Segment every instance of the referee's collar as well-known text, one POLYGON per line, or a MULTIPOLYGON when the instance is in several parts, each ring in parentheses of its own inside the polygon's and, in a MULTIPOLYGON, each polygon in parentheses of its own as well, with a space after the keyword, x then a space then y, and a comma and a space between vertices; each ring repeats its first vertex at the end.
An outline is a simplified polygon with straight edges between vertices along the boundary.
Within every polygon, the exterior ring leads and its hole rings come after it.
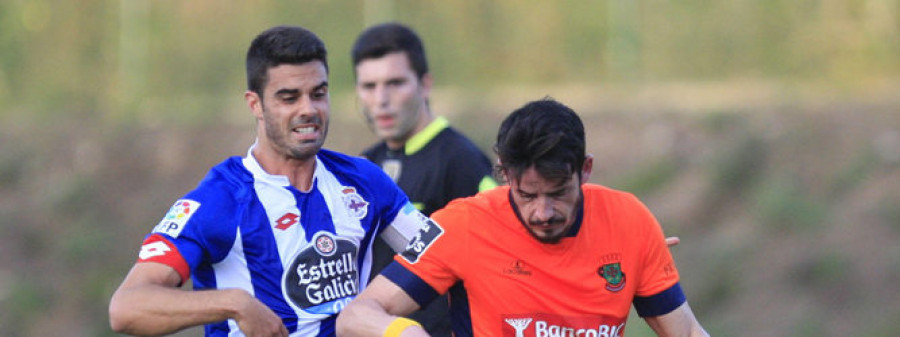
POLYGON ((419 132, 411 137, 406 143, 404 147, 404 154, 408 156, 414 154, 420 150, 439 134, 443 130, 449 126, 449 121, 445 118, 441 116, 435 117, 435 119, 419 132))

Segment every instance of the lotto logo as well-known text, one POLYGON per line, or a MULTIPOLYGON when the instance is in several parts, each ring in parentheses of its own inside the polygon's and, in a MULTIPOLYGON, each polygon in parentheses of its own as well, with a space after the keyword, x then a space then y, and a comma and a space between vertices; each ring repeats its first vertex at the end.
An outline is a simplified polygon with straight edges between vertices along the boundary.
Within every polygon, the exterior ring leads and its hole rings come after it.
POLYGON ((281 230, 285 230, 298 223, 300 218, 298 214, 291 213, 287 213, 275 221, 277 225, 274 227, 281 230))
POLYGON ((142 245, 139 255, 139 260, 145 260, 164 255, 172 249, 164 242, 158 241, 153 242, 142 245))

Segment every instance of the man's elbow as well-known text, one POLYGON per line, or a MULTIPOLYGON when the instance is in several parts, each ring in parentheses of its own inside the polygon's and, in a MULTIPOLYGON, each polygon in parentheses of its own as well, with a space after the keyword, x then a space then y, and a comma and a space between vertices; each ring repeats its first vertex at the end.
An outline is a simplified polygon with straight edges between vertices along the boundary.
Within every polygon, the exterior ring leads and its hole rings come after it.
POLYGON ((115 295, 114 295, 110 302, 108 310, 109 310, 109 319, 110 327, 114 332, 128 334, 133 332, 136 321, 133 317, 135 315, 129 314, 129 305, 115 295))

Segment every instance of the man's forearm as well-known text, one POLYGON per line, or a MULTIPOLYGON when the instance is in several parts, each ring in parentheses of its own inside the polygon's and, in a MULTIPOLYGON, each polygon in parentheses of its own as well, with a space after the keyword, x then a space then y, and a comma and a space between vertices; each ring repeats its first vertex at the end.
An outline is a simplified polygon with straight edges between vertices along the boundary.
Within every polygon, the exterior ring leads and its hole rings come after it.
MULTIPOLYGON (((398 317, 389 314, 377 301, 370 299, 359 299, 359 297, 342 310, 337 320, 337 336, 379 337, 382 336, 387 327, 398 317)), ((403 336, 429 336, 421 327, 411 326, 404 330, 403 336)))
POLYGON ((143 285, 120 290, 113 296, 110 306, 110 323, 113 330, 117 332, 136 335, 160 335, 169 334, 190 327, 224 320, 235 317, 242 301, 250 297, 245 291, 236 289, 224 290, 196 291, 190 291, 154 285, 143 285))
POLYGON ((644 318, 648 325, 655 331, 658 336, 695 337, 709 337, 708 333, 702 327, 693 314, 687 302, 686 302, 671 312, 660 316, 648 317, 644 318))

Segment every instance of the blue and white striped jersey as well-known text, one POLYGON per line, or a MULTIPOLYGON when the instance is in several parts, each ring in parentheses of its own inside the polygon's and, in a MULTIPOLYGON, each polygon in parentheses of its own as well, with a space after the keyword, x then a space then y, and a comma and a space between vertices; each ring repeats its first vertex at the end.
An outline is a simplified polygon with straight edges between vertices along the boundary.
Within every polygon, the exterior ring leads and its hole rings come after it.
MULTIPOLYGON (((374 236, 381 235, 398 249, 403 249, 427 219, 411 205, 405 195, 380 168, 366 160, 323 149, 318 154, 312 189, 307 193, 290 186, 287 177, 267 174, 253 157, 251 148, 246 158, 232 157, 212 168, 197 188, 178 200, 145 241, 138 261, 164 262, 179 271, 183 280, 190 274, 195 290, 241 288, 254 295, 281 317, 291 336, 335 336, 334 326, 337 313, 364 288, 371 271, 371 245, 374 236)), ((242 336, 235 322, 231 320, 206 326, 206 336, 242 336)))

